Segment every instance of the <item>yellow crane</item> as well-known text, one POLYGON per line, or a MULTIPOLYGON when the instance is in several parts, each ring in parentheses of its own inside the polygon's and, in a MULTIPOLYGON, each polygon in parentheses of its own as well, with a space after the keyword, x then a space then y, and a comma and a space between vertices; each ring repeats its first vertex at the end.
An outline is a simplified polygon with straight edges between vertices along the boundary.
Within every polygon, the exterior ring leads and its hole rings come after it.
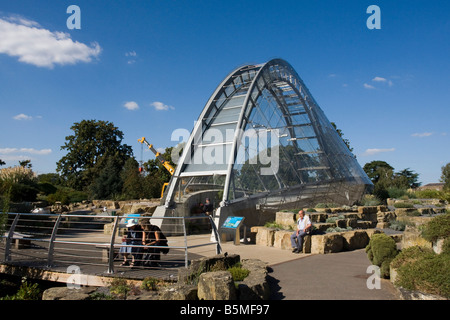
MULTIPOLYGON (((156 157, 161 163, 169 172, 172 176, 173 175, 175 170, 171 165, 161 154, 161 153, 154 149, 153 144, 150 144, 145 138, 145 137, 140 138, 142 139, 138 139, 138 143, 139 142, 146 145, 155 155, 156 157)), ((161 198, 163 197, 164 191, 168 184, 167 182, 163 184, 163 187, 161 193, 161 198)))

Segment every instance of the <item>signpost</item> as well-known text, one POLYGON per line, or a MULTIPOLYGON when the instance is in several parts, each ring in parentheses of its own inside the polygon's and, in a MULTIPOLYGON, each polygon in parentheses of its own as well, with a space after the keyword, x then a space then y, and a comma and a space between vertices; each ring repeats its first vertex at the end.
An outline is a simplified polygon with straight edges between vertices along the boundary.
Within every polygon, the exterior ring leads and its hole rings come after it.
MULTIPOLYGON (((244 217, 230 216, 224 221, 224 222, 222 226, 221 227, 223 231, 227 231, 234 234, 234 244, 239 246, 240 242, 240 227, 243 225, 244 217)), ((246 239, 246 231, 244 227, 244 239, 246 239)))

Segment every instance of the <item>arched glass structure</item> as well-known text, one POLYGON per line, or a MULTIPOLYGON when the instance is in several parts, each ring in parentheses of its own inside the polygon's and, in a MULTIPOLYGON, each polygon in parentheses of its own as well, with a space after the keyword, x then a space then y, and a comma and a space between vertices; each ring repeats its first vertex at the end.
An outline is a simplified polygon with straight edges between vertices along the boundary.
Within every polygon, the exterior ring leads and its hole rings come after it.
POLYGON ((255 199, 257 205, 280 208, 313 205, 319 202, 331 202, 339 204, 351 204, 360 199, 372 183, 318 105, 295 70, 284 60, 276 59, 263 64, 240 67, 229 74, 216 89, 205 106, 185 146, 165 196, 165 208, 176 206, 188 202, 190 198, 200 201, 207 197, 213 198, 221 206, 228 206, 250 199, 255 199))

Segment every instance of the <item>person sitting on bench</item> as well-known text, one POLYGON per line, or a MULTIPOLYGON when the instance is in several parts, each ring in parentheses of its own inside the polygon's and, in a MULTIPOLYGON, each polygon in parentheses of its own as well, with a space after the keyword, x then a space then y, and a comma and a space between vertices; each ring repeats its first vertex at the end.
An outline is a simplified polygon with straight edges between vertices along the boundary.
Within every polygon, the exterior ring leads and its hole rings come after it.
POLYGON ((310 233, 312 225, 310 220, 308 216, 307 215, 305 216, 304 210, 300 210, 299 213, 299 218, 297 221, 297 229, 291 236, 291 244, 293 249, 292 253, 298 253, 303 251, 303 237, 310 233))

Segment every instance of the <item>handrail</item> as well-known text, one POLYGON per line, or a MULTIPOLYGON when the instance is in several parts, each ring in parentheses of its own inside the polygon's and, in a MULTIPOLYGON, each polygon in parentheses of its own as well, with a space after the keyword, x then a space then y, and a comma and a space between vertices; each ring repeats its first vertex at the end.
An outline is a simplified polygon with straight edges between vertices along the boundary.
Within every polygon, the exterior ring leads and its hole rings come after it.
MULTIPOLYGON (((216 226, 210 216, 175 217, 125 216, 66 214, 38 213, 20 213, 8 212, 9 221, 14 220, 6 226, 7 233, 0 235, 0 240, 6 238, 4 245, 4 262, 11 263, 30 256, 32 251, 11 251, 15 239, 16 244, 26 243, 30 248, 34 248, 40 252, 48 245, 46 257, 32 257, 43 261, 47 268, 51 268, 58 261, 57 256, 67 256, 67 251, 75 259, 74 263, 94 265, 88 259, 94 259, 93 255, 97 255, 103 251, 103 261, 107 262, 107 273, 115 273, 114 261, 116 249, 125 248, 155 249, 175 249, 171 254, 175 257, 180 254, 179 250, 184 251, 184 266, 188 267, 189 262, 188 257, 189 250, 206 246, 215 245, 216 254, 222 252, 216 226), (174 231, 168 231, 169 246, 148 245, 135 245, 120 243, 116 243, 116 236, 122 219, 162 219, 169 229, 173 227, 174 231), (214 239, 209 232, 208 239, 203 241, 202 234, 194 236, 189 234, 185 221, 200 220, 207 224, 212 223, 210 227, 214 239), (111 234, 108 240, 98 225, 112 223, 111 234), (31 245, 31 240, 35 243, 45 243, 45 245, 31 245), (28 236, 23 238, 16 233, 21 233, 28 236), (62 253, 58 251, 59 247, 66 251, 62 253), (82 217, 83 221, 72 221, 82 217), (75 225, 80 222, 83 226, 75 225), (102 219, 107 221, 93 221, 102 219), (96 242, 97 237, 102 240, 96 242), (182 231, 176 231, 181 227, 182 231), (196 243, 188 243, 192 240, 196 243), (89 230, 89 226, 94 227, 89 230), (94 250, 89 250, 90 246, 94 250), (38 217, 33 219, 30 217, 38 217)), ((18 245, 17 250, 22 249, 18 245)), ((101 257, 95 256, 95 260, 101 257)))

